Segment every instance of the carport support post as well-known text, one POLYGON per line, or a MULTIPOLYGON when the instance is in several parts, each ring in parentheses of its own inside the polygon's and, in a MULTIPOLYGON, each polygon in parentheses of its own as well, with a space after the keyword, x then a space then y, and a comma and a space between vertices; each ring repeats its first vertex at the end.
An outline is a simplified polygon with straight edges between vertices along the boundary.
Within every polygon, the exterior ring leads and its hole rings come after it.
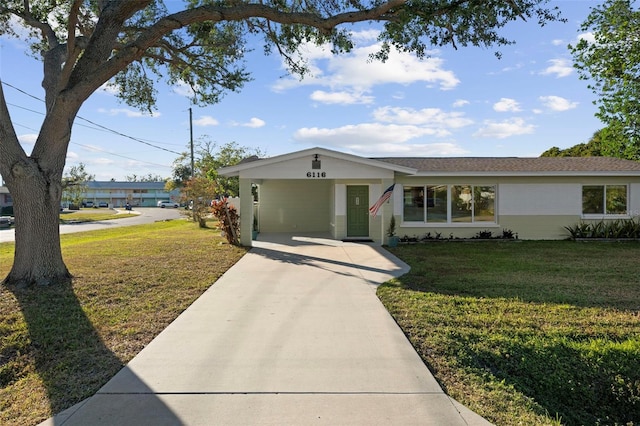
MULTIPOLYGON (((394 193, 388 201, 384 203, 382 207, 379 211, 381 218, 381 241, 383 245, 387 245, 389 238, 387 235, 387 231, 390 223, 391 218, 394 214, 395 192, 395 187, 394 189, 394 193)), ((382 190, 386 189, 394 183, 394 179, 382 179, 382 190)))
POLYGON ((252 244, 253 206, 252 184, 251 179, 244 178, 240 178, 239 181, 240 209, 240 242, 242 246, 250 247, 252 244))

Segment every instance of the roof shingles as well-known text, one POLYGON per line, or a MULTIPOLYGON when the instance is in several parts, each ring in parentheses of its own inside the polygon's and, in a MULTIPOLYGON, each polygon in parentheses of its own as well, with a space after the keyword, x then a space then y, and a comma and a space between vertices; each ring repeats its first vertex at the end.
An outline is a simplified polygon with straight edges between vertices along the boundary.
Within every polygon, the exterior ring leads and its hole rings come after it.
POLYGON ((529 158, 519 157, 388 157, 371 159, 416 169, 420 172, 447 173, 464 172, 495 173, 551 173, 556 172, 560 173, 567 172, 635 172, 640 173, 640 162, 608 157, 533 157, 529 158))

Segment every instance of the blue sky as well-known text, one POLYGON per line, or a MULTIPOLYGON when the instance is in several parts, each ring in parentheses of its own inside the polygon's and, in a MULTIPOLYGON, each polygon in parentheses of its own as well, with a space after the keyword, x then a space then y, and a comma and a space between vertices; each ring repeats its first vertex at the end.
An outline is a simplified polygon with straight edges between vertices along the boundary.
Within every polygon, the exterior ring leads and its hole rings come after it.
MULTIPOLYGON (((375 30, 369 25, 355 35, 357 46, 350 55, 335 56, 320 48, 307 48, 302 53, 311 60, 314 74, 301 81, 287 75, 278 56, 263 56, 260 44, 253 45, 254 51, 247 56, 247 65, 254 78, 238 93, 228 93, 219 104, 203 108, 191 106, 184 90, 160 86, 157 110, 151 117, 121 103, 107 90, 98 91, 84 104, 74 125, 66 168, 82 163, 97 180, 122 179, 126 176, 151 174, 169 177, 176 153, 187 151, 190 138, 189 108, 192 108, 194 141, 204 137, 220 145, 235 141, 241 146, 260 149, 267 157, 317 146, 368 157, 385 156, 538 156, 553 145, 563 148, 587 141, 602 125, 595 116, 594 96, 574 70, 567 45, 584 36, 579 30, 591 7, 602 2, 585 0, 556 0, 549 4, 559 6, 568 22, 549 24, 541 28, 534 22, 517 22, 508 26, 503 34, 516 41, 515 45, 492 49, 447 47, 432 50, 430 58, 420 61, 411 55, 394 53, 386 64, 367 62, 367 56, 376 49, 375 30), (502 59, 495 58, 494 50, 501 50, 502 59)), ((44 103, 20 91, 43 99, 41 64, 25 55, 25 45, 13 39, 0 38, 0 79, 22 91, 5 85, 4 90, 16 131, 27 153, 31 152, 43 115, 44 103)))

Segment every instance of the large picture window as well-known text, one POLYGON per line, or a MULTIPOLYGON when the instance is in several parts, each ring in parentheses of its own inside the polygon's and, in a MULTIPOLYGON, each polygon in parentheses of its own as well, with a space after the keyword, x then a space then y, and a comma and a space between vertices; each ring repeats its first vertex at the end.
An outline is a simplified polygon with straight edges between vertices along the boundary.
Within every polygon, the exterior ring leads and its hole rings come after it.
POLYGON ((584 185, 582 188, 582 213, 585 215, 622 215, 627 214, 627 185, 584 185))
POLYGON ((495 222, 495 198, 496 190, 494 185, 428 185, 424 186, 404 186, 403 218, 405 222, 448 223, 462 223, 495 222))

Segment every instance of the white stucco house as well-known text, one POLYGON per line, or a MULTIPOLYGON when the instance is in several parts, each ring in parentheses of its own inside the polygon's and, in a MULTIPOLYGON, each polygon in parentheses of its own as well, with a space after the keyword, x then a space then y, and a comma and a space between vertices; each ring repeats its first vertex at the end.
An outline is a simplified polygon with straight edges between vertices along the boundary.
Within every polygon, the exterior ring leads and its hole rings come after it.
POLYGON ((386 232, 391 216, 395 216, 397 235, 422 236, 429 232, 465 238, 484 230, 500 233, 504 228, 513 231, 522 239, 562 239, 568 237, 563 227, 585 220, 619 219, 640 216, 640 162, 604 157, 517 158, 513 157, 437 158, 409 157, 366 158, 322 148, 312 148, 292 153, 245 162, 218 170, 221 175, 240 177, 241 243, 250 247, 253 216, 258 214, 260 233, 325 233, 333 239, 369 239, 379 244, 387 244, 386 232), (368 210, 392 184, 394 193, 373 216, 368 210), (252 188, 258 186, 259 202, 255 209, 252 188))

